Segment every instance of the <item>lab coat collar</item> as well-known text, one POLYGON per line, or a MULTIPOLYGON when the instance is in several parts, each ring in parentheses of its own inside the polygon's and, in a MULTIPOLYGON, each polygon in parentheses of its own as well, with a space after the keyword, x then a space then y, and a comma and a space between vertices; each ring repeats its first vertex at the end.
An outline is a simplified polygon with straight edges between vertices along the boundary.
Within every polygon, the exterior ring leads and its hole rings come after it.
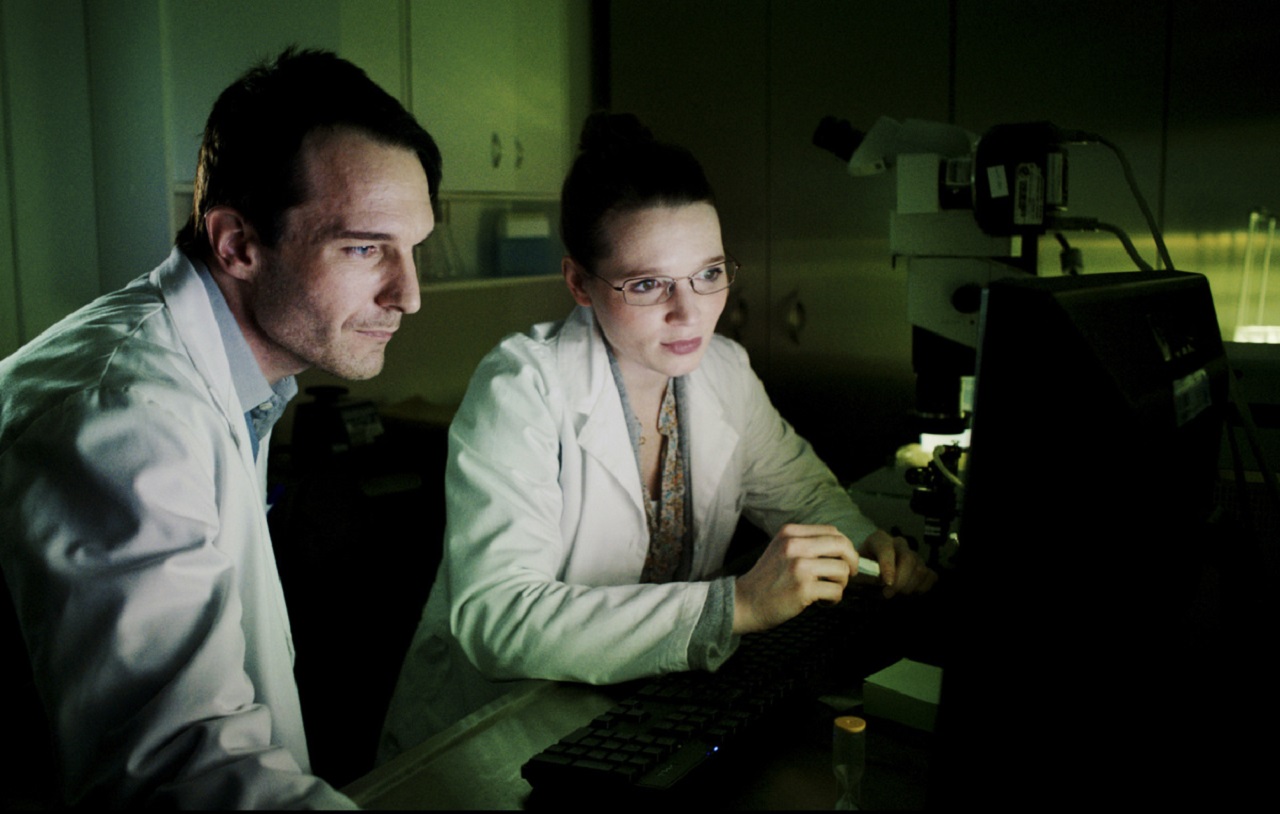
POLYGON ((279 395, 263 374, 226 300, 205 263, 196 259, 189 258, 207 294, 222 341, 233 385, 238 394, 240 411, 246 413, 272 400, 273 396, 279 395))
POLYGON ((208 387, 214 402, 227 419, 246 465, 261 476, 253 458, 252 440, 239 405, 240 401, 235 389, 231 372, 210 300, 191 260, 175 246, 167 260, 151 272, 151 283, 158 287, 172 315, 176 329, 194 365, 208 387))

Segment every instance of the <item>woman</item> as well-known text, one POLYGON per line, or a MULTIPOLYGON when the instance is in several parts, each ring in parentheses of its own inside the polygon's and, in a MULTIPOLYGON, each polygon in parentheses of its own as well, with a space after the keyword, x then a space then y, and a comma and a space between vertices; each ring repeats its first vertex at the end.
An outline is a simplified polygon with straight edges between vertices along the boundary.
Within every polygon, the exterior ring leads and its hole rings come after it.
POLYGON ((929 589, 935 577, 906 547, 863 517, 826 467, 773 409, 741 346, 713 333, 737 266, 724 250, 710 188, 697 161, 684 149, 656 142, 634 117, 596 114, 585 125, 580 153, 564 185, 562 200, 563 276, 578 306, 568 319, 507 338, 479 365, 450 431, 450 456, 446 478, 448 513, 444 558, 389 712, 382 747, 382 759, 419 742, 509 689, 502 680, 533 678, 612 683, 670 671, 717 668, 732 652, 740 634, 773 627, 819 600, 838 601, 862 554, 878 561, 886 595, 929 589), (716 577, 741 513, 774 536, 758 563, 742 577, 716 577))

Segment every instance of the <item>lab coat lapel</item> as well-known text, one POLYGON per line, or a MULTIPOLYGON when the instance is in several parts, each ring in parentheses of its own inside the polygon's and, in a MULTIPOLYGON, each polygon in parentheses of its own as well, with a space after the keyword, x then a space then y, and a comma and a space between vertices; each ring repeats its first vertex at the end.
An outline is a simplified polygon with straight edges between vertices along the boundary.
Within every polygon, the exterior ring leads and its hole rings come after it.
POLYGON ((736 514, 739 496, 736 492, 726 499, 716 499, 722 488, 729 464, 734 457, 741 439, 739 431, 732 426, 724 414, 721 404, 722 394, 717 391, 717 383, 705 364, 688 376, 686 382, 687 404, 682 404, 682 414, 688 416, 688 439, 694 509, 694 517, 702 520, 695 524, 695 573, 704 573, 708 548, 704 541, 716 524, 713 513, 717 507, 730 509, 736 514))
MULTIPOLYGON (((260 459, 255 461, 250 436, 233 382, 218 326, 206 291, 190 261, 176 247, 167 261, 153 272, 189 357, 208 387, 213 399, 226 420, 237 444, 242 462, 262 502, 263 511, 256 516, 261 532, 254 538, 265 542, 271 539, 265 511, 267 446, 270 435, 262 439, 260 459)), ((274 555, 268 542, 258 561, 268 573, 261 578, 278 587, 274 591, 268 590, 283 628, 291 662, 296 657, 287 607, 279 582, 274 555)))
POLYGON ((607 471, 643 518, 645 509, 641 503, 641 487, 637 462, 629 441, 621 400, 609 364, 603 338, 596 326, 590 309, 579 306, 565 323, 559 347, 559 364, 568 395, 566 405, 576 413, 575 423, 579 446, 607 471))

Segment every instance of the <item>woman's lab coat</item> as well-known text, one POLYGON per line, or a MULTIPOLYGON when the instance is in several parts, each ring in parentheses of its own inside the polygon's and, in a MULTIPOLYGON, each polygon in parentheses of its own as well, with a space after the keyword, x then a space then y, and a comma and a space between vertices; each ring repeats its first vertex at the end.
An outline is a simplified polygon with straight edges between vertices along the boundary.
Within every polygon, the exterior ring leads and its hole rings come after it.
POLYGON ((589 308, 578 307, 566 321, 535 326, 528 334, 509 336, 480 363, 452 426, 446 483, 448 515, 444 557, 389 710, 381 752, 383 760, 415 744, 510 689, 502 681, 529 677, 605 684, 710 665, 689 664, 689 643, 742 512, 771 535, 787 522, 830 523, 860 544, 874 529, 810 448, 775 411, 740 345, 715 335, 698 369, 688 375, 681 431, 688 433, 694 520, 694 550, 690 583, 639 584, 649 542, 639 472, 604 342, 589 308))
POLYGON ((190 261, 177 249, 158 269, 66 318, 0 365, 0 559, 28 642, 36 685, 50 716, 65 790, 73 802, 111 807, 138 806, 226 808, 351 804, 307 771, 308 756, 293 669, 293 646, 265 512, 265 453, 256 461, 208 295, 190 261))

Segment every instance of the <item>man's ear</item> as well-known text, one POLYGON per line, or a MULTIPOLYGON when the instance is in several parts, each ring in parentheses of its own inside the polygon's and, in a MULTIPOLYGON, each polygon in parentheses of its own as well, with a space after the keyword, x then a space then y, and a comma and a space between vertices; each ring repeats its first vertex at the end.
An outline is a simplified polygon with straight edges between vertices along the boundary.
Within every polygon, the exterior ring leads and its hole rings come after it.
POLYGON ((584 268, 571 257, 566 255, 562 259, 562 272, 567 285, 576 303, 580 305, 590 307, 592 303, 590 296, 585 287, 586 279, 589 275, 584 268))
POLYGON ((212 254, 212 262, 233 278, 244 281, 251 281, 263 265, 263 248, 253 225, 237 210, 228 206, 215 206, 205 214, 205 223, 212 254))

